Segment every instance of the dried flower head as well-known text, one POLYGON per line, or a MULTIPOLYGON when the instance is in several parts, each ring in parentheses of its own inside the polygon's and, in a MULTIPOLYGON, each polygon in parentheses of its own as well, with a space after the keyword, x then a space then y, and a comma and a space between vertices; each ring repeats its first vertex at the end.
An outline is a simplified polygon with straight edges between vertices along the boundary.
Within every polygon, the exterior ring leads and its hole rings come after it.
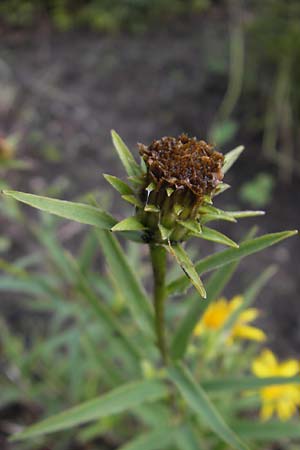
POLYGON ((222 154, 214 150, 213 146, 195 138, 190 138, 185 134, 181 134, 178 138, 172 137, 165 137, 154 141, 148 146, 139 143, 139 150, 146 166, 146 173, 144 177, 144 184, 140 192, 140 197, 143 207, 143 211, 139 210, 138 218, 150 231, 151 239, 158 242, 163 233, 165 241, 166 234, 170 240, 176 241, 185 240, 192 232, 199 232, 200 207, 204 205, 206 201, 210 200, 216 188, 223 178, 222 167, 225 159, 222 154), (187 220, 192 222, 186 223, 187 220))
POLYGON ((190 139, 186 134, 181 134, 178 138, 172 137, 164 137, 159 140, 153 141, 151 145, 147 146, 139 143, 139 151, 147 166, 150 177, 157 183, 159 188, 163 184, 176 189, 182 189, 189 190, 195 194, 195 196, 202 198, 206 195, 210 195, 224 177, 221 170, 224 160, 224 158, 222 154, 214 150, 213 146, 202 140, 198 141, 195 137, 190 139))

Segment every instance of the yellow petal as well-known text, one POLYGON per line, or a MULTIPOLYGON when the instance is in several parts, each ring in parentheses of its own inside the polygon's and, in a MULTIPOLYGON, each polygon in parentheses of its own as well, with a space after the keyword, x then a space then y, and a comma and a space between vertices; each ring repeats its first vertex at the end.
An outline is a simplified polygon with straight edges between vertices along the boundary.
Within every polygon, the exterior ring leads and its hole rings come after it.
POLYGON ((284 376, 288 376, 286 377, 297 375, 297 374, 299 371, 299 365, 297 361, 292 359, 290 360, 289 360, 280 364, 278 370, 279 368, 279 375, 284 376))
POLYGON ((260 342, 266 340, 266 336, 264 332, 261 330, 255 327, 244 325, 237 325, 233 330, 232 335, 235 337, 252 340, 260 342))
POLYGON ((281 421, 285 421, 289 419, 295 414, 296 410, 296 406, 294 402, 292 401, 288 401, 288 400, 284 398, 276 404, 276 411, 278 416, 281 421))
POLYGON ((269 349, 266 349, 253 361, 252 366, 252 370, 255 375, 259 377, 267 377, 276 375, 277 367, 277 360, 275 356, 269 349))
POLYGON ((237 295, 232 298, 229 303, 231 311, 236 309, 241 305, 243 301, 243 297, 239 295, 237 295))
POLYGON ((254 321, 259 315, 259 310, 255 308, 249 308, 242 312, 240 316, 240 321, 244 323, 246 323, 254 321))
POLYGON ((270 402, 264 402, 261 409, 260 414, 261 420, 265 421, 269 420, 272 416, 274 411, 274 404, 270 402))
POLYGON ((197 325, 195 326, 193 334, 196 336, 200 336, 204 331, 204 327, 202 321, 199 321, 197 325))

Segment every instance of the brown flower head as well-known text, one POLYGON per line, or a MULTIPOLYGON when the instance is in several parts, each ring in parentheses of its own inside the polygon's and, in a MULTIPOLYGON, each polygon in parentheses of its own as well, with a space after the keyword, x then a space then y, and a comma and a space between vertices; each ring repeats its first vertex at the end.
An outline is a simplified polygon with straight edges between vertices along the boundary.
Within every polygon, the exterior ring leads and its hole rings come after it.
POLYGON ((163 234, 168 234, 170 240, 177 241, 186 239, 191 231, 191 226, 195 230, 200 229, 198 225, 201 215, 201 207, 206 201, 210 200, 217 186, 223 178, 222 168, 224 161, 223 155, 215 150, 212 146, 201 140, 199 141, 195 138, 189 138, 185 133, 177 137, 164 137, 153 142, 148 146, 139 143, 139 151, 145 162, 147 170, 144 179, 144 183, 139 195, 142 207, 138 208, 137 215, 140 221, 149 231, 149 239, 158 242, 163 234), (190 221, 187 226, 186 220, 190 221))
POLYGON ((159 140, 153 141, 151 145, 147 146, 139 143, 139 151, 147 166, 148 173, 153 180, 160 188, 162 184, 177 189, 189 190, 199 199, 212 193, 223 177, 221 169, 224 161, 224 158, 222 154, 214 150, 213 146, 202 140, 198 141, 195 137, 190 139, 186 134, 181 134, 178 138, 172 137, 164 137, 159 140))

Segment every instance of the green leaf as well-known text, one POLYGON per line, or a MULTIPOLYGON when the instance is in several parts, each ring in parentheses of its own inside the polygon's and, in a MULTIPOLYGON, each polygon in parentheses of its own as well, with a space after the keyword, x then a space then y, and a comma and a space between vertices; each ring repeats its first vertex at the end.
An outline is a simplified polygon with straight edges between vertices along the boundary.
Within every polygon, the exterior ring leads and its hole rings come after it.
POLYGON ((231 187, 229 184, 225 183, 220 183, 215 190, 213 194, 213 198, 214 197, 221 194, 227 190, 231 187))
POLYGON ((185 401, 190 408, 197 416, 201 422, 205 422, 207 426, 225 442, 234 449, 239 450, 245 450, 249 448, 246 445, 240 441, 239 437, 230 429, 212 403, 204 390, 200 385, 196 383, 188 369, 181 364, 179 364, 169 369, 169 375, 171 380, 177 388, 185 401))
POLYGON ((129 203, 134 205, 134 206, 138 208, 142 208, 143 206, 142 202, 134 195, 121 195, 122 199, 123 199, 129 203))
POLYGON ((157 206, 153 204, 148 204, 144 207, 144 211, 149 212, 159 213, 160 212, 160 208, 157 206))
POLYGON ((204 447, 199 446, 199 440, 196 436, 194 431, 191 425, 189 424, 185 424, 179 428, 175 436, 176 443, 179 450, 200 450, 204 447))
POLYGON ((111 228, 111 231, 115 232, 120 231, 136 231, 143 230, 146 228, 141 222, 140 223, 136 217, 128 217, 123 220, 119 222, 111 228))
POLYGON ((210 392, 236 391, 249 390, 255 390, 263 388, 269 386, 279 385, 283 385, 295 383, 300 384, 300 376, 288 377, 272 377, 260 378, 252 376, 225 378, 215 378, 208 380, 204 380, 202 383, 202 387, 206 390, 210 392))
POLYGON ((41 210, 61 217, 85 224, 92 225, 102 229, 109 229, 116 224, 116 220, 107 213, 99 208, 85 204, 65 201, 26 193, 9 190, 5 190, 1 192, 7 196, 14 198, 14 199, 41 210))
POLYGON ((129 149, 119 135, 113 130, 112 129, 111 133, 114 146, 123 165, 129 177, 130 176, 139 176, 143 173, 141 169, 135 160, 129 149))
POLYGON ((166 246, 169 251, 175 258, 182 269, 190 281, 197 290, 201 297, 206 298, 206 292, 202 282, 197 273, 192 262, 187 254, 183 248, 178 244, 166 246))
POLYGON ((241 420, 234 423, 233 426, 237 433, 244 438, 256 440, 261 441, 274 441, 282 439, 295 439, 300 438, 300 432, 299 421, 280 422, 275 420, 270 422, 265 423, 261 423, 254 421, 241 420))
POLYGON ((265 211, 259 210, 254 211, 248 210, 244 210, 246 211, 226 211, 227 214, 232 217, 237 219, 242 218, 253 217, 258 216, 265 215, 265 211))
POLYGON ((178 223, 184 227, 188 230, 193 232, 194 233, 201 233, 201 227, 199 223, 195 220, 184 220, 186 221, 181 220, 177 220, 177 224, 178 223))
POLYGON ((224 245, 237 248, 239 247, 239 245, 223 234, 213 229, 203 226, 202 228, 202 232, 196 235, 196 234, 194 235, 200 238, 218 243, 224 245))
MULTIPOLYGON (((247 256, 258 252, 281 241, 297 234, 298 230, 293 230, 291 231, 286 231, 277 233, 267 234, 260 237, 249 240, 240 244, 239 248, 228 249, 214 254, 204 258, 194 265, 200 275, 206 272, 213 270, 226 264, 243 258, 247 256)), ((189 286, 189 281, 183 276, 176 279, 169 284, 168 289, 169 293, 182 292, 189 286)))
POLYGON ((153 337, 153 313, 150 304, 151 304, 143 288, 132 269, 129 265, 126 257, 120 245, 114 236, 110 232, 104 231, 98 231, 97 234, 99 243, 103 251, 110 270, 120 289, 121 290, 126 301, 126 304, 140 327, 141 331, 153 337))
POLYGON ((224 163, 222 170, 222 171, 224 174, 229 170, 239 157, 243 151, 244 150, 244 146, 239 146, 225 154, 224 163))
POLYGON ((94 420, 111 415, 123 412, 146 402, 151 402, 167 396, 168 392, 166 387, 162 383, 155 380, 144 380, 127 384, 117 388, 99 397, 81 404, 56 415, 48 418, 34 425, 29 427, 22 432, 15 435, 12 439, 13 441, 25 439, 66 429, 94 420))
POLYGON ((104 174, 104 178, 122 195, 130 195, 134 194, 132 188, 123 181, 117 177, 112 175, 104 174))
POLYGON ((174 428, 164 426, 164 427, 144 433, 119 448, 118 450, 158 450, 163 449, 168 447, 172 444, 173 440, 174 428))

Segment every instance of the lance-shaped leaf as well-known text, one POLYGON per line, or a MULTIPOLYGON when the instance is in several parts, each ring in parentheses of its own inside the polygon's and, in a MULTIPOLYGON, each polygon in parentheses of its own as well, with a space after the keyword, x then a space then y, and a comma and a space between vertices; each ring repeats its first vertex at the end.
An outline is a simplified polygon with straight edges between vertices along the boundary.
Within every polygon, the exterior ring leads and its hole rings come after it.
POLYGON ((253 217, 258 216, 265 215, 265 211, 259 210, 252 210, 254 211, 248 210, 244 210, 246 211, 226 211, 227 214, 232 217, 237 219, 242 218, 253 217))
POLYGON ((112 129, 111 133, 114 146, 123 165, 129 177, 130 176, 139 176, 143 173, 141 169, 135 160, 129 149, 119 135, 113 130, 112 129))
MULTIPOLYGON (((204 258, 194 265, 200 275, 206 272, 208 272, 231 262, 236 261, 254 253, 258 252, 283 240, 297 234, 298 230, 290 230, 292 231, 287 231, 269 234, 264 235, 247 241, 240 244, 239 248, 231 248, 214 254, 204 258)), ((168 287, 169 293, 182 292, 189 286, 189 281, 184 277, 179 277, 179 278, 170 283, 168 287)))
POLYGON ((225 442, 232 448, 238 450, 248 450, 248 448, 240 439, 229 427, 225 422, 210 400, 206 393, 199 383, 196 382, 187 368, 182 365, 184 364, 179 364, 170 368, 169 373, 170 378, 179 391, 182 397, 190 408, 196 415, 200 421, 205 423, 219 438, 225 442))
POLYGON ((239 146, 237 147, 226 154, 225 153, 224 164, 222 170, 222 171, 224 174, 229 170, 239 157, 243 151, 244 150, 244 146, 239 146))
POLYGON ((132 188, 123 181, 117 177, 112 175, 104 174, 104 177, 108 183, 122 195, 130 195, 134 194, 132 188))
POLYGON ((110 229, 118 222, 109 214, 99 208, 85 204, 66 201, 21 192, 9 190, 3 190, 3 194, 28 205, 43 211, 68 219, 85 224, 95 226, 102 229, 110 229))
POLYGON ((225 183, 220 183, 215 190, 213 194, 213 198, 214 197, 221 194, 227 190, 231 187, 229 184, 225 183))
POLYGON ((270 386, 293 384, 300 384, 300 376, 286 377, 279 376, 273 377, 260 378, 252 376, 241 376, 239 377, 226 378, 222 377, 208 380, 204 380, 202 383, 203 388, 208 391, 213 392, 218 392, 250 390, 255 390, 270 386))
POLYGON ((240 246, 239 245, 229 238, 223 234, 213 229, 203 226, 202 229, 201 233, 197 234, 193 234, 196 236, 203 239, 211 241, 228 246, 237 248, 240 246))
POLYGON ((139 222, 137 218, 133 216, 134 217, 128 217, 123 220, 119 222, 110 229, 114 232, 119 231, 135 231, 144 230, 145 226, 140 222, 139 222))
POLYGON ((183 248, 178 244, 177 244, 167 246, 166 247, 172 255, 173 255, 184 272, 199 293, 201 297, 206 298, 206 292, 202 282, 194 267, 193 263, 183 248))
MULTIPOLYGON (((267 423, 260 423, 256 421, 251 420, 242 420, 234 422, 233 426, 240 437, 258 441, 270 441, 274 442, 281 439, 286 441, 288 439, 300 439, 300 433, 299 420, 295 421, 283 422, 273 420, 267 423)), ((294 447, 295 449, 298 447, 294 447)))
POLYGON ((142 202, 134 195, 122 195, 122 199, 124 199, 124 200, 138 208, 142 208, 143 206, 142 202))
POLYGON ((177 222, 188 230, 194 233, 201 233, 201 227, 199 223, 195 220, 184 220, 186 221, 181 220, 177 220, 177 222))
POLYGON ((81 404, 63 412, 48 418, 26 429, 12 438, 13 441, 25 439, 66 429, 79 425, 104 417, 123 412, 130 409, 147 402, 152 402, 168 395, 168 390, 164 384, 155 380, 143 380, 124 385, 109 392, 99 397, 81 404))
POLYGON ((169 427, 163 426, 163 427, 144 433, 139 436, 134 438, 123 446, 120 447, 119 450, 160 450, 165 448, 169 448, 169 447, 173 442, 176 429, 169 427))

